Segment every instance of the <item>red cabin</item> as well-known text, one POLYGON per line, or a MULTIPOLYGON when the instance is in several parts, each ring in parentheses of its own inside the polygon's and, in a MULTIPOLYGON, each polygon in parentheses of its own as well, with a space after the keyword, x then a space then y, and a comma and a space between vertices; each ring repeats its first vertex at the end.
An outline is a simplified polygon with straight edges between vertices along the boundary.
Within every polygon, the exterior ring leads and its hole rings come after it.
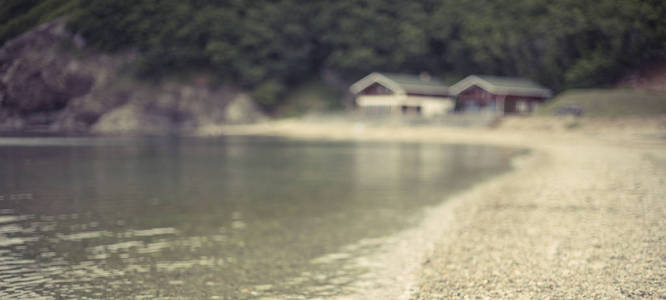
POLYGON ((460 112, 483 111, 493 112, 503 114, 529 113, 533 111, 536 106, 552 96, 552 91, 532 81, 521 78, 515 78, 491 76, 483 76, 471 75, 451 86, 450 90, 456 97, 456 111, 460 112))

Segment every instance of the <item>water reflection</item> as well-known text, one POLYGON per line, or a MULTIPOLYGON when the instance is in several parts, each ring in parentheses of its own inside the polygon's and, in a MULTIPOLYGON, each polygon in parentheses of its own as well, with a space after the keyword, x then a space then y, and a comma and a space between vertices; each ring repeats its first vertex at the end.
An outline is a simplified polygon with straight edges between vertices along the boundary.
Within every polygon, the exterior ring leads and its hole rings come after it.
POLYGON ((0 297, 115 298, 128 296, 218 298, 248 298, 260 296, 301 297, 329 296, 345 292, 344 286, 364 271, 345 264, 347 260, 372 250, 382 241, 378 238, 417 222, 422 208, 440 202, 445 195, 508 168, 508 160, 515 150, 475 146, 402 143, 308 142, 263 138, 197 139, 60 138, 23 140, 0 138, 0 297))

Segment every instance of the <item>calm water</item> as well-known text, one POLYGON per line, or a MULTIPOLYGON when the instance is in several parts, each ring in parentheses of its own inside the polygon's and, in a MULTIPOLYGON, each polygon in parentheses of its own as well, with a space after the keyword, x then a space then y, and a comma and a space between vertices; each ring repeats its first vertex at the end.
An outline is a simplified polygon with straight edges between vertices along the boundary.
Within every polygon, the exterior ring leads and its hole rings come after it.
POLYGON ((317 142, 264 138, 177 139, 161 138, 53 138, 0 138, 0 298, 45 296, 56 298, 181 297, 214 299, 294 296, 307 298, 344 293, 344 287, 365 271, 346 263, 348 258, 371 252, 377 245, 362 242, 394 233, 418 222, 424 207, 441 203, 446 195, 508 169, 515 150, 478 146, 374 142, 317 142), (328 254, 343 252, 331 259, 328 254))

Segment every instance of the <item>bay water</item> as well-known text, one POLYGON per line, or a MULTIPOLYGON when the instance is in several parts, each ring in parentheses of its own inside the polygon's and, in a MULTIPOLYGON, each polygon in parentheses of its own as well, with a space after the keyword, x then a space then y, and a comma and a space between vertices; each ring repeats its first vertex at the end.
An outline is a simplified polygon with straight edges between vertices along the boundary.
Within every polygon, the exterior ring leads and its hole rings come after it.
POLYGON ((348 264, 350 259, 370 253, 382 242, 380 238, 417 224, 426 207, 439 204, 454 193, 510 169, 510 159, 519 152, 515 149, 484 146, 425 143, 336 141, 311 141, 266 137, 183 138, 78 137, 0 137, 0 298, 148 298, 240 299, 253 298, 302 298, 331 297, 345 293, 345 286, 359 279, 367 270, 348 264))

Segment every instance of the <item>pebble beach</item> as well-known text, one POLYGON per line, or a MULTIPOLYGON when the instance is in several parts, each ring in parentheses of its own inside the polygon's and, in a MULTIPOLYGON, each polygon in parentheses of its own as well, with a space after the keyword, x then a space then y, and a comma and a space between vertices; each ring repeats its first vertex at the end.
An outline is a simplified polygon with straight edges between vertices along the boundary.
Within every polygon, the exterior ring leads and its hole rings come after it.
POLYGON ((295 138, 421 141, 486 144, 517 147, 529 150, 529 154, 516 158, 512 171, 476 185, 447 199, 437 206, 429 208, 421 224, 390 238, 382 250, 368 257, 359 258, 371 269, 366 278, 351 288, 349 299, 610 299, 632 298, 666 299, 666 155, 666 117, 649 119, 575 120, 577 125, 572 129, 571 120, 535 118, 509 118, 496 128, 452 128, 414 127, 404 128, 368 127, 357 124, 307 124, 296 121, 283 121, 254 125, 204 129, 201 135, 238 134, 276 135, 295 138))

